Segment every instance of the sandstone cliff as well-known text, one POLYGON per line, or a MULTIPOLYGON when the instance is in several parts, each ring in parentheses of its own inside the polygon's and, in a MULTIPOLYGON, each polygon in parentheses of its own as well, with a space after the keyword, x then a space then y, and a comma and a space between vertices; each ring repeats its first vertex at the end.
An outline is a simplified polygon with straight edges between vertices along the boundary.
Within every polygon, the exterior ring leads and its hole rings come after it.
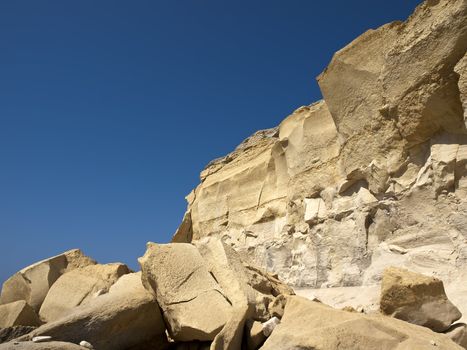
POLYGON ((395 265, 440 277, 454 290, 454 298, 464 289, 462 304, 466 306, 465 292, 467 281, 467 72, 465 55, 467 47, 467 0, 429 0, 421 4, 405 22, 393 22, 365 33, 335 54, 326 70, 317 78, 324 99, 296 110, 276 128, 259 131, 244 141, 231 153, 208 164, 201 174, 201 183, 187 196, 188 208, 182 223, 173 238, 174 242, 192 242, 206 236, 218 236, 255 263, 278 275, 283 280, 295 286, 316 288, 373 285, 379 282, 384 267, 395 265))

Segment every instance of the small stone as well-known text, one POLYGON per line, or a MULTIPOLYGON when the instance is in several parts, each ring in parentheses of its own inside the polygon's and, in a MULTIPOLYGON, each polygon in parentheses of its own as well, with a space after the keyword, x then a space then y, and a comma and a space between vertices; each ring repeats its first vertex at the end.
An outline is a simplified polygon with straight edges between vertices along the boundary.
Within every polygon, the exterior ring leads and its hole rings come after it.
POLYGON ((32 342, 37 343, 43 342, 47 342, 52 340, 52 337, 50 336, 37 336, 32 338, 32 342))
POLYGON ((93 344, 91 344, 88 342, 83 340, 83 341, 80 342, 79 345, 88 349, 94 349, 92 345, 93 344))
POLYGON ((263 330, 263 334, 267 337, 269 337, 275 328, 280 322, 280 319, 276 317, 272 317, 271 319, 267 321, 262 324, 263 330))
POLYGON ((437 346, 438 345, 434 340, 430 340, 430 344, 433 346, 437 346))

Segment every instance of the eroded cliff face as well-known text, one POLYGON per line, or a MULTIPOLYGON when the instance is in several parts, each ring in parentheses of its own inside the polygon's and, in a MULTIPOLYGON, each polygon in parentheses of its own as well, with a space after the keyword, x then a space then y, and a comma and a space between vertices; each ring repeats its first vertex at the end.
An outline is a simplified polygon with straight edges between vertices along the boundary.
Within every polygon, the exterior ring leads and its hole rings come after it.
POLYGON ((467 111, 467 0, 430 0, 421 4, 407 21, 391 23, 365 33, 334 55, 330 64, 317 79, 325 100, 297 109, 276 128, 257 132, 238 146, 236 150, 225 157, 211 162, 201 174, 201 183, 188 197, 188 210, 173 241, 188 242, 207 236, 219 236, 254 262, 278 274, 281 279, 295 286, 326 287, 372 285, 380 280, 383 268, 390 265, 402 266, 418 272, 431 273, 446 281, 467 280, 467 111))

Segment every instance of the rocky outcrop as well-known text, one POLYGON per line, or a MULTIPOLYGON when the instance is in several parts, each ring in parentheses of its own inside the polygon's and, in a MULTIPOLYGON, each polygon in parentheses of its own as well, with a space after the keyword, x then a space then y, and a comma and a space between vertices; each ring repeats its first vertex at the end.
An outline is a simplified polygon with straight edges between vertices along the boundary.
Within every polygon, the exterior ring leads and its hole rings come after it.
MULTIPOLYGON (((467 168, 466 94, 467 3, 463 0, 424 1, 405 22, 396 22, 368 31, 338 52, 317 80, 325 99, 296 110, 275 128, 257 132, 238 146, 232 153, 208 164, 201 174, 201 182, 187 197, 188 209, 173 239, 178 242, 194 242, 208 236, 218 236, 240 253, 243 259, 278 275, 281 280, 300 288, 333 288, 378 286, 386 266, 398 266, 443 279, 447 287, 460 284, 457 280, 467 264, 467 168)), ((467 314, 467 299, 460 297, 459 309, 467 314)))
POLYGON ((37 313, 50 288, 61 275, 76 268, 96 264, 94 260, 86 256, 79 249, 74 249, 61 254, 36 263, 25 268, 10 277, 3 285, 0 296, 0 304, 4 304, 20 300, 25 300, 37 313))
POLYGON ((443 335, 435 333, 426 328, 414 325, 395 319, 378 315, 365 315, 360 313, 337 310, 318 302, 314 302, 300 297, 290 297, 285 309, 284 317, 261 348, 262 350, 283 349, 298 349, 309 350, 316 349, 325 350, 346 349, 350 350, 397 349, 430 349, 437 347, 444 349, 463 349, 443 335))
POLYGON ((107 293, 110 287, 122 276, 130 272, 126 265, 118 263, 102 265, 98 264, 75 269, 62 275, 51 287, 41 307, 39 314, 42 320, 47 322, 55 320, 69 313, 75 307, 87 303, 94 298, 101 294, 107 293))
POLYGON ((445 293, 443 282, 438 279, 418 274, 399 268, 389 268, 384 271, 381 289, 381 293, 380 308, 383 313, 408 322, 429 328, 437 332, 444 332, 457 320, 462 316, 459 310, 450 302, 445 293))

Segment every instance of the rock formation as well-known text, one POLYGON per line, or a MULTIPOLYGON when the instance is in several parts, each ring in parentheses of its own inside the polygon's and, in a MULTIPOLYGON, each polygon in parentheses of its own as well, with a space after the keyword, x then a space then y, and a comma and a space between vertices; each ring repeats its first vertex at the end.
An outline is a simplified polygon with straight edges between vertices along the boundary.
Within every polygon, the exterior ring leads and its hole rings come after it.
POLYGON ((138 259, 142 270, 134 273, 121 263, 102 265, 75 249, 26 267, 5 281, 0 296, 0 344, 0 349, 195 350, 320 349, 467 349, 467 327, 461 313, 467 313, 467 0, 425 0, 405 22, 394 22, 366 32, 337 53, 318 80, 324 99, 296 110, 275 128, 256 132, 228 155, 210 162, 201 174, 201 183, 187 196, 188 209, 170 244, 148 243, 145 255, 138 259))
POLYGON ((366 32, 337 53, 318 80, 324 99, 296 110, 276 128, 257 132, 243 142, 228 156, 210 162, 201 174, 201 183, 187 196, 188 208, 182 223, 172 239, 177 242, 193 242, 207 236, 220 236, 245 258, 279 276, 281 280, 300 288, 335 288, 379 285, 384 268, 393 265, 441 278, 454 298, 463 301, 460 305, 465 315, 467 302, 458 288, 467 282, 467 165, 466 94, 467 4, 465 0, 439 0, 423 2, 405 22, 394 22, 366 32))

